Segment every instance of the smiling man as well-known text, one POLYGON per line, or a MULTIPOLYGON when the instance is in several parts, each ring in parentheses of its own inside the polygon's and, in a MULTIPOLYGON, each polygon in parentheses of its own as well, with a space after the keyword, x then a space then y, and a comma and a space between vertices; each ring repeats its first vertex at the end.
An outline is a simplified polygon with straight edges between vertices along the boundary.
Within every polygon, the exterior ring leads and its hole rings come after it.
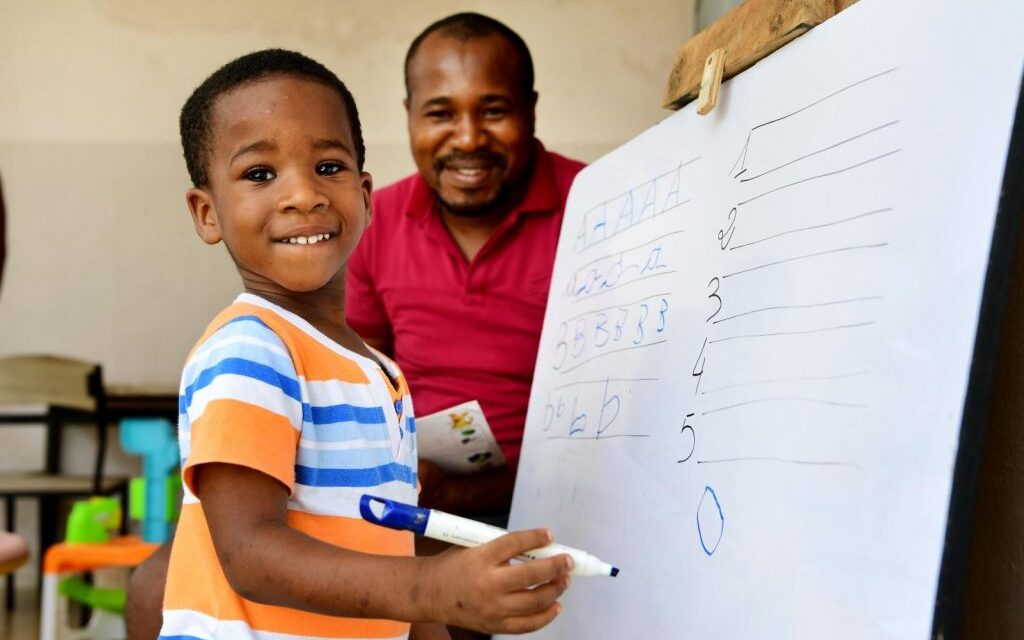
POLYGON ((476 13, 460 13, 441 19, 424 30, 411 44, 405 61, 406 105, 411 152, 419 172, 373 194, 374 221, 349 264, 346 310, 351 324, 370 344, 395 357, 407 376, 418 415, 425 415, 470 400, 478 400, 510 465, 506 468, 466 477, 447 477, 430 464, 420 462, 421 504, 462 514, 500 516, 508 513, 553 263, 568 189, 583 164, 546 150, 534 136, 536 96, 531 56, 524 41, 503 23, 476 13))

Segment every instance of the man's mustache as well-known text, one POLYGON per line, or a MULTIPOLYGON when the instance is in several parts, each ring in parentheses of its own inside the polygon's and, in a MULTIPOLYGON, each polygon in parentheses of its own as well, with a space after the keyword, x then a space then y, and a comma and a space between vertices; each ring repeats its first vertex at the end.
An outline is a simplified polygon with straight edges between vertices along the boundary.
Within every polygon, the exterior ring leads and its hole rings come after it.
POLYGON ((434 162, 434 166, 435 172, 440 172, 446 168, 453 166, 459 168, 479 167, 481 168, 494 166, 503 169, 507 166, 507 160, 503 155, 492 151, 486 151, 464 152, 457 150, 438 158, 434 162))

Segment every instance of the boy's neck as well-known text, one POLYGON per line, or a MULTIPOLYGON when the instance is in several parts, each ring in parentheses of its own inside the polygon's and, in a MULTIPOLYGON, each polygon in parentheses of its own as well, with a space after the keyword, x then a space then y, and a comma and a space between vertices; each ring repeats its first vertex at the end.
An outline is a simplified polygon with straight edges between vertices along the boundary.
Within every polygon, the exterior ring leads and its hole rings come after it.
POLYGON ((333 287, 312 292, 296 292, 266 291, 247 285, 245 291, 279 306, 307 321, 322 333, 350 351, 373 358, 360 336, 347 324, 345 313, 345 292, 342 286, 333 287))

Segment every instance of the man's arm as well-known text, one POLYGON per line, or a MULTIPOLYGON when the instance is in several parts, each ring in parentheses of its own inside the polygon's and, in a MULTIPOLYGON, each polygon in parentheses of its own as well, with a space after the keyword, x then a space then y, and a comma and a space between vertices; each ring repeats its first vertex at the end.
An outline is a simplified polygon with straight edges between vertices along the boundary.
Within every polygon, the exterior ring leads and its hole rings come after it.
POLYGON ((462 515, 484 515, 508 513, 511 503, 517 468, 509 466, 467 476, 450 476, 441 471, 436 465, 421 459, 418 467, 421 489, 419 502, 423 506, 462 515))

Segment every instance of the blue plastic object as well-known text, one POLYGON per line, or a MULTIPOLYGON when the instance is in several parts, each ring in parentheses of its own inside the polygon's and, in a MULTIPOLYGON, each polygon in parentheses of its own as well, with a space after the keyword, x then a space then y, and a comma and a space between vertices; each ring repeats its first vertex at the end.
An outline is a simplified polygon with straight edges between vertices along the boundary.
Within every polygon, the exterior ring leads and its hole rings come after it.
POLYGON ((173 427, 168 420, 156 418, 134 418, 122 420, 120 424, 120 435, 121 445, 125 452, 142 456, 143 476, 145 480, 145 506, 141 530, 143 539, 147 542, 162 543, 170 539, 171 527, 167 517, 167 489, 168 475, 180 465, 179 450, 173 427))

